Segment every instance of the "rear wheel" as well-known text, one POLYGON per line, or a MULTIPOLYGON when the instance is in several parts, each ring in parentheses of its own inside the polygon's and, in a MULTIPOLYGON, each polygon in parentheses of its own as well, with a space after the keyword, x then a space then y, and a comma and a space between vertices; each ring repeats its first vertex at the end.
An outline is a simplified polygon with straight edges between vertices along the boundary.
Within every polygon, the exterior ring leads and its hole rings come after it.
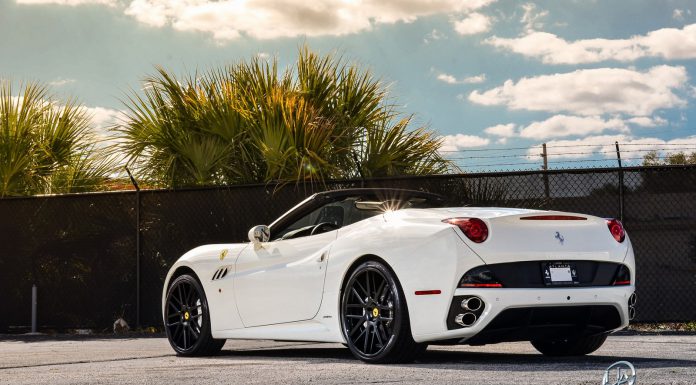
POLYGON ((169 342, 178 355, 187 356, 198 356, 213 355, 219 352, 226 340, 213 339, 211 333, 209 310, 204 291, 197 279, 190 275, 182 275, 174 280, 167 292, 165 314, 165 328, 169 342))
POLYGON ((607 334, 591 336, 552 340, 539 340, 531 341, 532 345, 541 353, 548 356, 573 356, 590 354, 600 348, 607 338, 607 334))
POLYGON ((427 344, 416 343, 412 337, 408 312, 404 295, 392 272, 381 263, 374 261, 368 261, 357 267, 350 276, 343 291, 341 305, 341 322, 343 334, 348 347, 357 358, 369 363, 387 363, 410 362, 426 350, 427 344))

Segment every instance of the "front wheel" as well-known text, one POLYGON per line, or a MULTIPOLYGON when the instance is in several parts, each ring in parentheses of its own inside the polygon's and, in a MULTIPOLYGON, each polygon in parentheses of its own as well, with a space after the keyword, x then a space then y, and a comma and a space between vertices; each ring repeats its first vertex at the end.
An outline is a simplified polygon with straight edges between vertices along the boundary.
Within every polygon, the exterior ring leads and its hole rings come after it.
POLYGON ((407 306, 403 292, 391 271, 381 263, 374 261, 368 261, 357 267, 350 276, 342 293, 341 310, 341 321, 342 331, 348 347, 356 357, 368 363, 395 363, 411 362, 427 349, 427 345, 416 343, 412 337, 407 306))
POLYGON ((601 347, 607 338, 606 334, 600 335, 590 336, 570 338, 555 340, 539 340, 531 341, 531 344, 541 353, 548 356, 576 356, 589 354, 595 351, 601 347))
POLYGON ((165 314, 165 329, 170 344, 177 354, 183 356, 200 356, 213 355, 219 352, 226 340, 213 339, 211 333, 210 318, 207 300, 202 287, 196 278, 190 275, 182 275, 175 279, 167 292, 165 314))

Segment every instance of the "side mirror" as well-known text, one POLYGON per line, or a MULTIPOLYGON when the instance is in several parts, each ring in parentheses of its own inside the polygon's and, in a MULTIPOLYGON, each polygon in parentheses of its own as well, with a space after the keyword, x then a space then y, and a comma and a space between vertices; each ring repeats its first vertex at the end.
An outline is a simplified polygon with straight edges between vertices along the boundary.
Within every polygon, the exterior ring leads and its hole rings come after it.
POLYGON ((251 242, 258 248, 262 242, 268 242, 270 238, 270 230, 268 226, 264 225, 259 225, 251 228, 248 233, 248 237, 251 242))

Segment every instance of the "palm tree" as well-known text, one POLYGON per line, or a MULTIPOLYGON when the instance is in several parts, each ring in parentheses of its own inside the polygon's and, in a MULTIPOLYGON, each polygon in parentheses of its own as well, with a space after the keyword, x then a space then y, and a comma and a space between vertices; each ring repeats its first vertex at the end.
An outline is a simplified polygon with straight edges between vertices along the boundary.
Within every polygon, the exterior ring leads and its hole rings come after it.
POLYGON ((14 96, 11 82, 3 79, 0 83, 0 197, 9 196, 87 191, 99 188, 108 177, 110 170, 109 162, 99 156, 95 146, 96 142, 90 133, 91 118, 85 108, 72 99, 62 103, 51 96, 46 87, 36 83, 28 83, 20 87, 18 95, 14 96))
POLYGON ((411 117, 401 118, 389 100, 388 88, 370 73, 331 54, 321 56, 303 47, 293 69, 279 71, 276 59, 269 61, 257 58, 200 74, 178 78, 159 66, 155 75, 146 78, 142 93, 132 91, 125 103, 127 108, 124 124, 116 128, 121 141, 116 150, 124 153, 142 176, 155 185, 174 187, 190 185, 216 185, 260 182, 319 181, 369 176, 413 175, 446 172, 453 165, 439 155, 440 140, 426 127, 410 129, 411 117))

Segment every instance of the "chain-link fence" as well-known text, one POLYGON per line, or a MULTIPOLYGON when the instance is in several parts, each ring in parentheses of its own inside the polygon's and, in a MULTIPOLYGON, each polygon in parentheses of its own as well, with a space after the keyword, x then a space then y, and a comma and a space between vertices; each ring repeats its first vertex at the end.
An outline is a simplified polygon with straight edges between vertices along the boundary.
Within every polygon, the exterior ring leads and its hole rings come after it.
POLYGON ((696 166, 512 172, 329 182, 325 185, 264 185, 166 191, 140 191, 140 206, 135 191, 61 196, 0 199, 0 296, 7 309, 0 319, 0 332, 26 330, 30 317, 32 283, 39 288, 39 325, 45 329, 86 328, 107 329, 115 318, 122 316, 131 324, 156 325, 161 324, 160 299, 165 273, 178 257, 195 246, 208 243, 244 242, 250 226, 270 222, 308 195, 320 190, 355 187, 389 187, 414 189, 438 193, 449 198, 452 205, 526 207, 559 210, 622 218, 633 243, 637 261, 638 321, 685 321, 696 320, 696 166), (138 227, 141 251, 137 259, 138 227))

